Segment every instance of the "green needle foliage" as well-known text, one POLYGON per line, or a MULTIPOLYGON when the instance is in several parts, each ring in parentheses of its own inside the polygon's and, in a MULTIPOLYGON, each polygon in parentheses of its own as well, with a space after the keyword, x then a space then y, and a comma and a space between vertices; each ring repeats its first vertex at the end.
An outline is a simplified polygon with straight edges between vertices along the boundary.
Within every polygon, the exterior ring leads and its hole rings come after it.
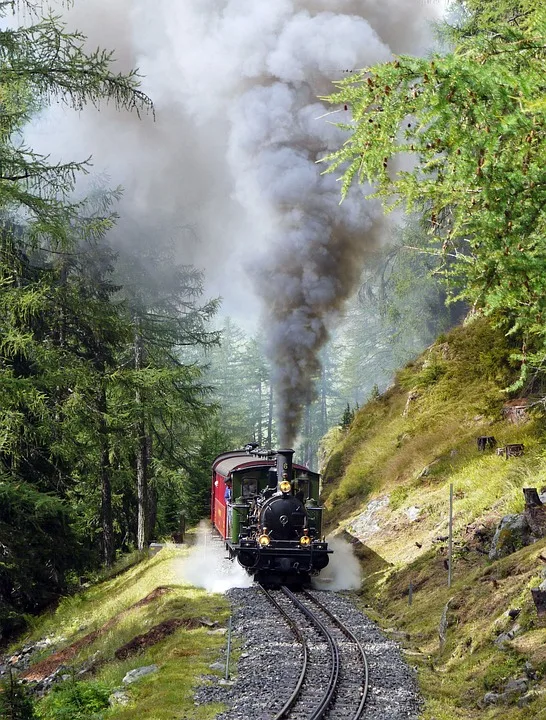
POLYGON ((535 0, 496 5, 471 2, 461 6, 462 19, 458 26, 445 29, 452 51, 426 58, 400 56, 387 63, 370 67, 337 83, 340 89, 327 99, 332 103, 350 105, 354 122, 342 126, 351 134, 344 146, 327 158, 330 172, 342 169, 342 195, 346 195, 353 182, 373 182, 389 210, 400 204, 427 215, 431 240, 443 262, 438 270, 476 311, 491 315, 520 340, 521 384, 530 369, 542 368, 546 359, 546 183, 544 169, 546 162, 546 101, 546 10, 535 0))
POLYGON ((18 683, 10 671, 9 678, 0 685, 0 717, 6 720, 37 720, 32 701, 27 692, 25 686, 18 683))
MULTIPOLYGON (((85 36, 78 32, 68 32, 58 16, 50 15, 41 18, 43 2, 22 2, 29 14, 30 24, 0 30, 0 212, 14 214, 26 224, 27 235, 67 246, 74 240, 69 229, 81 213, 81 205, 69 199, 78 173, 88 172, 89 159, 80 162, 54 163, 46 156, 38 154, 26 145, 22 136, 23 127, 40 108, 55 101, 80 111, 87 103, 97 107, 102 103, 114 103, 116 107, 137 112, 154 110, 151 101, 139 88, 138 72, 118 73, 113 69, 114 53, 100 48, 91 53, 85 50, 85 36)), ((0 4, 0 18, 15 13, 19 3, 4 2, 0 4)))
POLYGON ((50 720, 99 720, 104 717, 105 713, 109 706, 108 699, 111 693, 110 687, 98 682, 77 682, 72 678, 61 685, 55 686, 50 694, 40 706, 40 718, 46 718, 50 720))
MULTIPOLYGON (((25 145, 24 128, 36 112, 54 100, 78 111, 88 104, 114 103, 120 110, 152 110, 151 101, 140 91, 137 71, 122 74, 115 71, 111 51, 86 52, 84 35, 67 32, 57 16, 41 16, 42 2, 1 2, 0 17, 14 15, 21 4, 26 9, 25 24, 17 28, 15 17, 0 30, 0 496, 0 638, 21 625, 22 613, 37 611, 67 588, 68 576, 96 560, 95 536, 102 535, 103 555, 110 562, 115 552, 115 519, 112 515, 112 426, 108 404, 111 381, 132 338, 132 325, 122 305, 111 300, 115 287, 109 282, 112 260, 101 256, 96 243, 114 224, 110 204, 117 193, 110 193, 101 208, 91 212, 87 202, 72 199, 77 175, 88 171, 88 162, 55 163, 25 145)), ((118 522, 118 534, 129 532, 118 522)))

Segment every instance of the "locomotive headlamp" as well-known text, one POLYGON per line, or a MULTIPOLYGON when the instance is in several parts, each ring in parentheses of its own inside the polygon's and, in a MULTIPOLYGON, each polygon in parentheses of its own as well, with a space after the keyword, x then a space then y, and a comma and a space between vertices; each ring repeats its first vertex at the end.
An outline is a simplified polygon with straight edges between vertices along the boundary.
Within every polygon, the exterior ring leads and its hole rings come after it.
POLYGON ((280 484, 280 488, 281 492, 285 494, 290 492, 291 488, 291 483, 287 480, 283 480, 280 484))
POLYGON ((303 546, 307 546, 311 544, 311 539, 308 535, 304 535, 300 537, 300 544, 303 546))
POLYGON ((262 547, 268 547, 271 541, 268 535, 267 534, 263 534, 258 537, 258 544, 262 547))

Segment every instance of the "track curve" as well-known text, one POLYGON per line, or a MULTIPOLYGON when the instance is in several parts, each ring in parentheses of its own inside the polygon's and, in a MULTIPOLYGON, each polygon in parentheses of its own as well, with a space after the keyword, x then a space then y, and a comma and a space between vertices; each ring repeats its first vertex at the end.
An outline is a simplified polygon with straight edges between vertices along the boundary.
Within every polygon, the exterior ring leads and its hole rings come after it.
POLYGON ((273 720, 357 720, 361 718, 369 686, 367 661, 364 649, 352 632, 321 603, 315 595, 307 592, 296 594, 283 586, 280 590, 263 590, 265 596, 287 622, 302 648, 302 663, 297 683, 290 696, 281 709, 271 716, 273 720))

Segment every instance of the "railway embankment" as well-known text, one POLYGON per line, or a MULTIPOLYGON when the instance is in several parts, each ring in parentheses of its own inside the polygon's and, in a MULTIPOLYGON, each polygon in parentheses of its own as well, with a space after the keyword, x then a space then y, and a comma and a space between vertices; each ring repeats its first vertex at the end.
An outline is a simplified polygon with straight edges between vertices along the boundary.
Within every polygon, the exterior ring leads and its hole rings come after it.
MULTIPOLYGON (((224 708, 220 703, 198 706, 194 702, 194 690, 204 682, 221 680, 222 672, 211 667, 224 650, 230 606, 225 596, 207 592, 188 583, 180 576, 180 564, 187 556, 189 548, 176 548, 171 546, 123 571, 82 588, 80 592, 63 599, 56 608, 33 619, 29 632, 0 656, 0 675, 3 680, 12 676, 14 692, 20 692, 20 681, 31 690, 35 716, 41 720, 84 720, 104 718, 119 720, 167 720, 175 717, 193 720, 209 720, 224 708)), ((15 703, 19 709, 18 718, 30 718, 30 709, 24 715, 21 700, 15 703)))
POLYGON ((340 593, 329 591, 315 591, 293 595, 280 590, 271 590, 267 593, 255 586, 250 588, 229 590, 229 596, 233 606, 233 628, 242 644, 236 679, 228 687, 211 684, 201 687, 197 696, 199 703, 224 702, 228 707, 216 720, 288 720, 316 718, 354 720, 397 720, 418 718, 420 701, 415 675, 401 656, 398 644, 384 635, 373 622, 355 608, 350 599, 340 593), (305 618, 305 607, 315 617, 305 618), (325 639, 330 636, 332 645, 325 639))
POLYGON ((415 361, 399 372, 392 388, 360 409, 347 431, 333 430, 323 441, 324 498, 332 533, 342 533, 352 542, 363 567, 364 580, 359 599, 361 606, 393 637, 403 643, 407 660, 418 669, 419 682, 425 698, 424 720, 461 720, 497 718, 512 720, 546 717, 546 615, 541 614, 542 591, 546 586, 546 506, 546 421, 542 388, 532 385, 509 394, 506 390, 519 374, 508 339, 481 319, 444 336, 415 361), (449 581, 449 544, 450 487, 452 491, 451 585, 449 581))

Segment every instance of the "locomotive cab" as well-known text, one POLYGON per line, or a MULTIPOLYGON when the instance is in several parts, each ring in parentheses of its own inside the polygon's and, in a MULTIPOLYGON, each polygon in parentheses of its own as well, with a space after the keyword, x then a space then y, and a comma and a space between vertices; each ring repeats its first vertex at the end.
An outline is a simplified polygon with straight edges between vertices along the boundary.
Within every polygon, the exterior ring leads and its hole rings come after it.
POLYGON ((293 450, 264 451, 248 446, 245 450, 221 454, 213 463, 213 485, 211 516, 214 527, 225 540, 230 557, 236 560, 261 583, 270 585, 283 584, 300 585, 309 581, 311 575, 316 574, 328 564, 328 556, 331 552, 321 538, 322 524, 322 509, 315 498, 319 497, 319 475, 300 465, 292 464, 293 450), (228 478, 232 483, 231 503, 224 499, 225 485, 228 478))

